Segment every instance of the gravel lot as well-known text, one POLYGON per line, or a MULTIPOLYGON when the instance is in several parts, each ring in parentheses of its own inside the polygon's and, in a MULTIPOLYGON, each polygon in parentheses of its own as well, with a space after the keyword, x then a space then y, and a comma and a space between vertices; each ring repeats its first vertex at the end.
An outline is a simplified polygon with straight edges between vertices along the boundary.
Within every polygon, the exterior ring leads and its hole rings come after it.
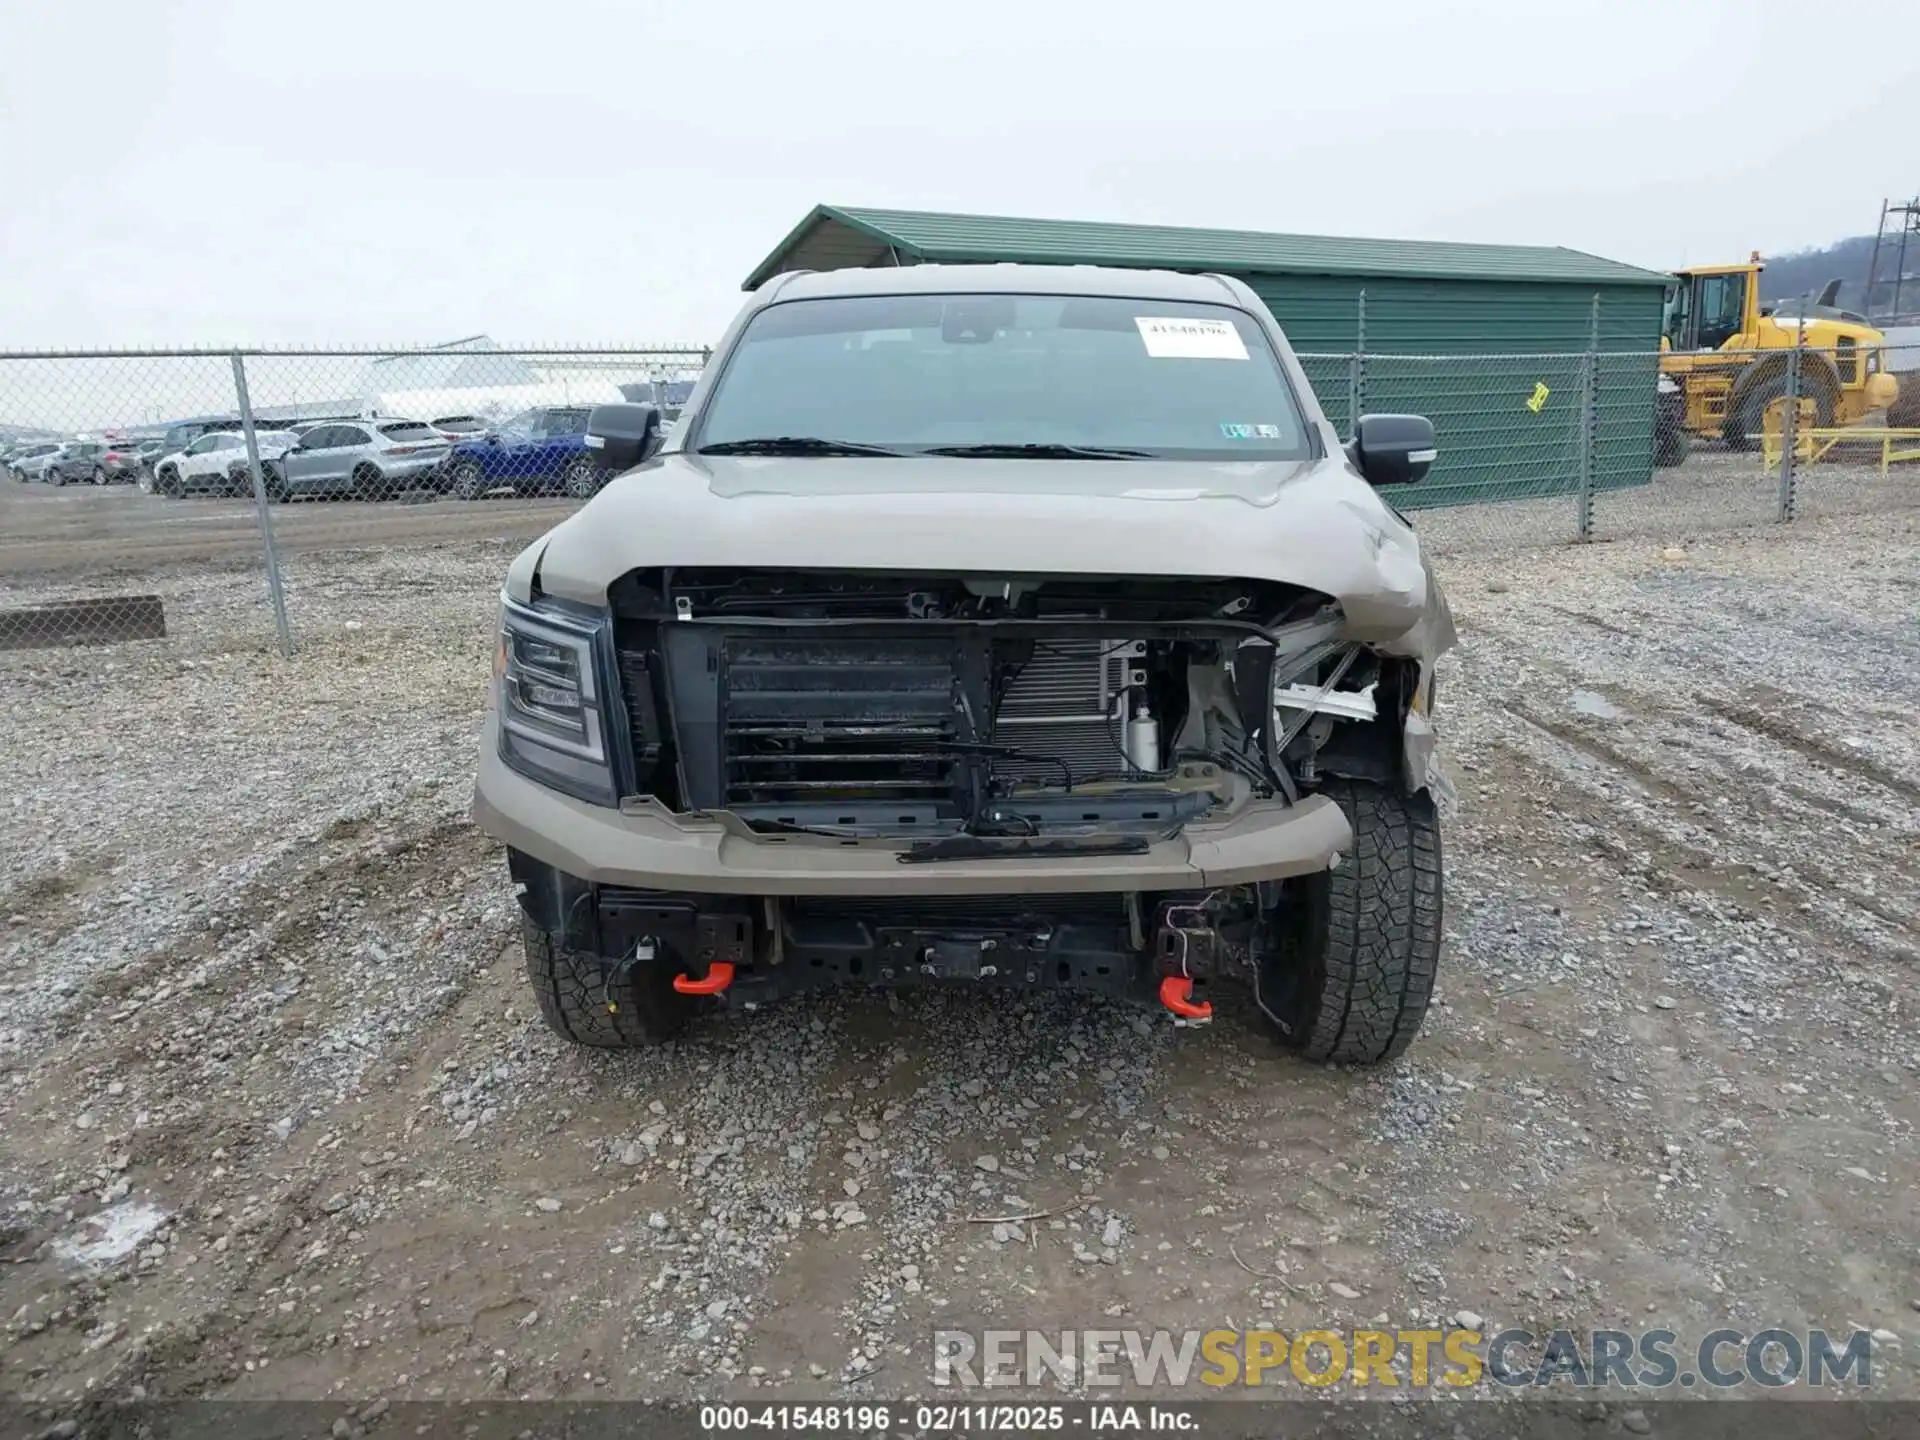
MULTIPOLYGON (((266 1398, 832 1396, 924 1393, 933 1326, 1448 1324, 1464 1310, 1501 1325, 1880 1328, 1875 1377, 1886 1393, 1920 1396, 1899 1345, 1920 1346, 1914 1015, 1920 916, 1920 514, 1901 511, 1727 536, 1686 533, 1515 556, 1459 546, 1445 573, 1464 637, 1439 690, 1459 803, 1448 816, 1448 951, 1427 1029, 1401 1064, 1375 1073, 1317 1070, 1280 1055, 1231 993, 1218 1024, 1192 1032, 1102 1001, 848 992, 708 1022, 668 1050, 608 1055, 570 1050, 539 1025, 522 976, 501 856, 464 822, 493 605, 511 536, 407 552, 306 553, 291 570, 298 657, 275 656, 258 568, 237 558, 139 575, 170 598, 171 641, 0 655, 5 826, 0 852, 0 1389, 65 1413, 84 1394, 266 1398)), ((9 574, 7 604, 74 592, 71 577, 9 574)))

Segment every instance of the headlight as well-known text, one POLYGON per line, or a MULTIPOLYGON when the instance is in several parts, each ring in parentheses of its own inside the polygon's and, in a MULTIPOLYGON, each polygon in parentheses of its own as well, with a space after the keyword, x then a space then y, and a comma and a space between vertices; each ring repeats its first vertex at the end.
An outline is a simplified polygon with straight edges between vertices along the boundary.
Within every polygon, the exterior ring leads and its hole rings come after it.
POLYGON ((610 759, 605 708, 607 700, 597 659, 607 633, 607 621, 547 606, 527 607, 503 599, 501 634, 495 663, 502 758, 516 770, 552 787, 596 804, 613 805, 618 801, 610 759))

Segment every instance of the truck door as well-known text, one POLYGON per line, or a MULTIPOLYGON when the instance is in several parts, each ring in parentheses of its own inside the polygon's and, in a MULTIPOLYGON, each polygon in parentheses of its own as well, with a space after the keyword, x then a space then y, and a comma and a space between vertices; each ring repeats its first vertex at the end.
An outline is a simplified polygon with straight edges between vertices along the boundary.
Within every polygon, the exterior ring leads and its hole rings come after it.
POLYGON ((1747 272, 1695 276, 1691 307, 1695 350, 1717 350, 1741 332, 1744 327, 1747 290, 1752 276, 1747 272))

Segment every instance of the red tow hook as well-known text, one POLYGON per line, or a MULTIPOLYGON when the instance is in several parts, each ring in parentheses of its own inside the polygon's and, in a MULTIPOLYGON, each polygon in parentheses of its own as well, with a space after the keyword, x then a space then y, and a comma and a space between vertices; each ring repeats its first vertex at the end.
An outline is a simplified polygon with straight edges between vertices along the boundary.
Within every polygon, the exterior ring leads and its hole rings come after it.
POLYGON ((1162 979, 1159 989, 1159 1001, 1177 1019, 1199 1022, 1209 1021, 1212 1017, 1212 1008, 1209 1001, 1195 1003, 1192 999, 1193 982, 1190 976, 1170 975, 1162 979))
POLYGON ((682 995, 707 996, 720 994, 730 986, 734 978, 735 966, 732 962, 714 961, 709 964, 707 975, 703 978, 696 978, 683 973, 675 975, 672 982, 674 990, 682 995))

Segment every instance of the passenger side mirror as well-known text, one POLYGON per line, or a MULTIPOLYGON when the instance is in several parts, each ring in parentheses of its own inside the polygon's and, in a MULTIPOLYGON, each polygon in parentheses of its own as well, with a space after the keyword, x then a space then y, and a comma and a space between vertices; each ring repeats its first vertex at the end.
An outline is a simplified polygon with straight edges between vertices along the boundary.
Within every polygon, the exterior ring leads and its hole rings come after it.
POLYGON ((595 406, 588 417, 585 445, 597 454, 606 468, 615 473, 623 472, 651 458, 662 447, 660 413, 657 407, 647 404, 620 403, 595 406))
POLYGON ((1362 476, 1375 487, 1414 483, 1425 477, 1437 456, 1436 434, 1431 421, 1423 416, 1403 414, 1362 415, 1357 424, 1355 436, 1346 449, 1362 476))

